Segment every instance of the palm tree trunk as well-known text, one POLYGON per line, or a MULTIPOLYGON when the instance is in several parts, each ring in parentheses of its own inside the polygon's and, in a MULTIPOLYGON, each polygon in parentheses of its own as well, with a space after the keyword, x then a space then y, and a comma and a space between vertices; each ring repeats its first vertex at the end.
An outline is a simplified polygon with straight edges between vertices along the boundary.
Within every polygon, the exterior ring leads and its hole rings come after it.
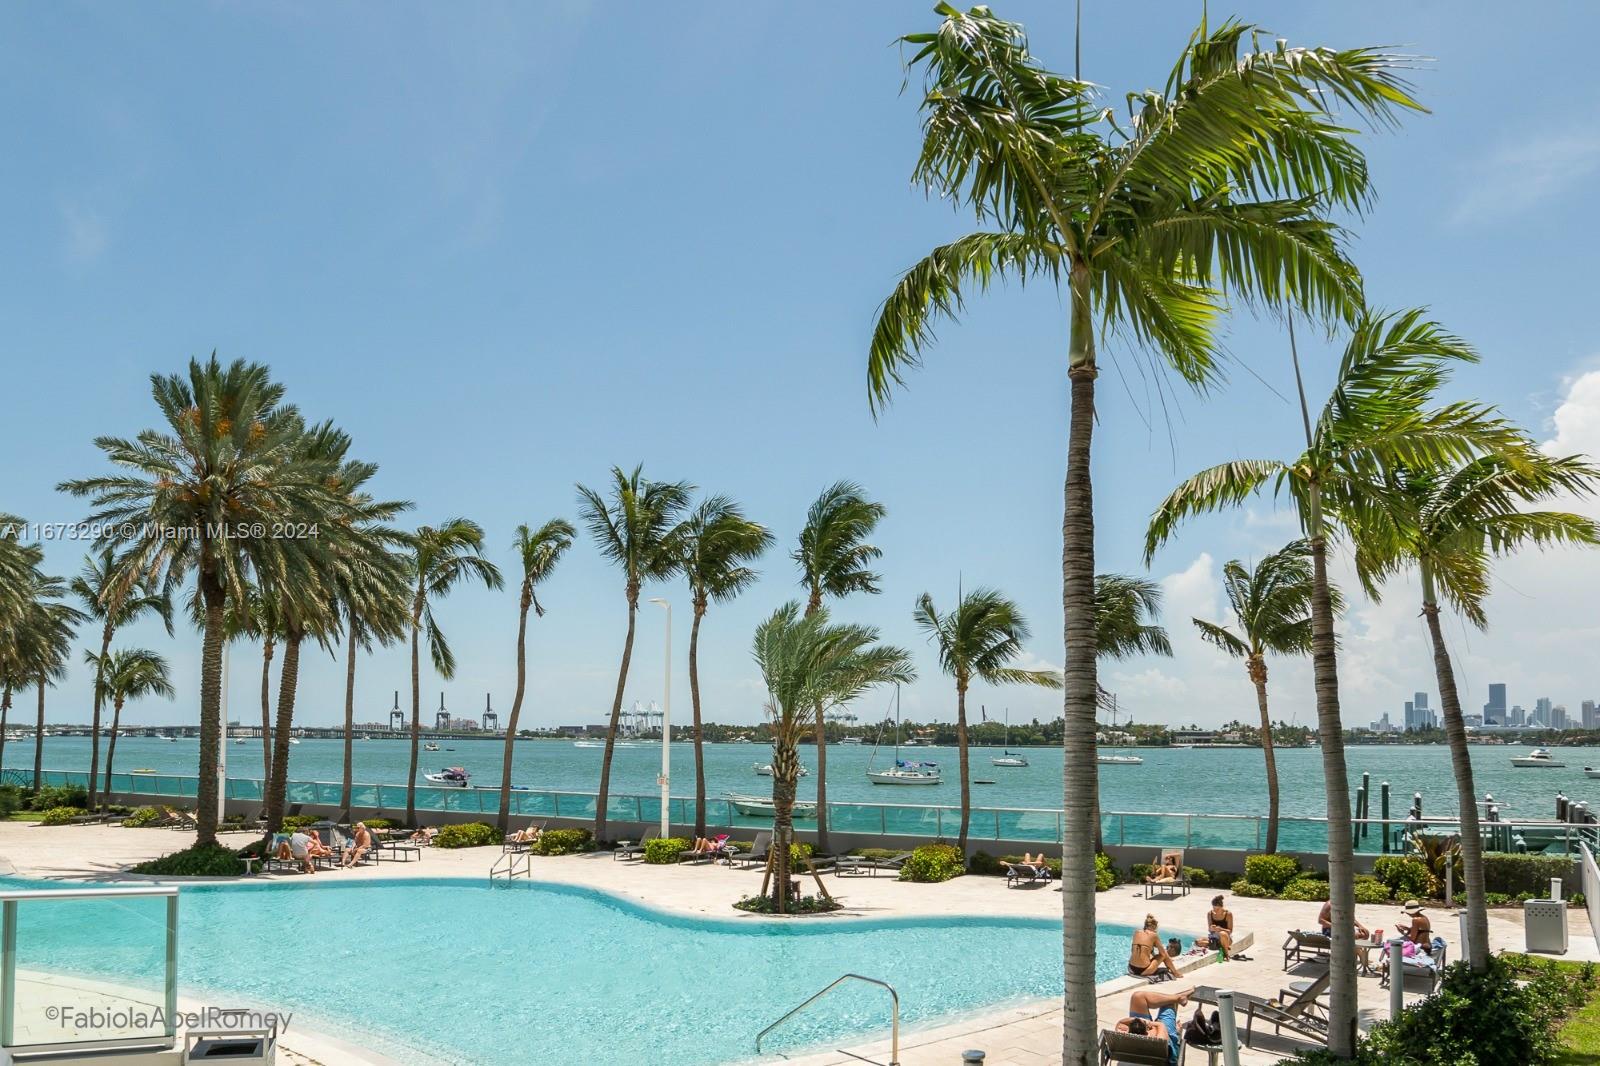
POLYGON ((1064 496, 1062 557, 1065 655, 1063 706, 1063 761, 1064 807, 1062 869, 1064 981, 1063 1066, 1090 1066, 1098 1061, 1097 1034, 1094 824, 1098 792, 1098 771, 1095 750, 1097 683, 1097 655, 1093 604, 1095 563, 1093 497, 1090 465, 1094 416, 1095 365, 1088 268, 1076 263, 1071 274, 1072 306, 1070 369, 1070 424, 1064 496))
POLYGON ((357 625, 352 617, 347 636, 347 664, 341 805, 343 820, 348 820, 352 803, 353 781, 353 748, 354 698, 357 646, 357 625))
POLYGON ((694 607, 688 656, 688 668, 693 720, 693 736, 695 771, 695 836, 699 838, 706 836, 706 788, 703 755, 703 730, 700 694, 698 682, 697 656, 698 634, 705 607, 697 602, 694 607))
POLYGON ((117 730, 120 722, 120 714, 124 701, 120 696, 114 700, 114 707, 113 720, 111 724, 111 733, 108 739, 108 747, 105 765, 105 783, 104 792, 108 795, 113 792, 112 782, 114 753, 117 730))
POLYGON ((773 775, 774 823, 772 849, 774 878, 772 888, 775 913, 788 913, 790 901, 789 884, 791 877, 791 851, 793 840, 793 810, 799 774, 799 757, 794 732, 779 725, 775 735, 773 775))
POLYGON ((424 592, 420 583, 413 607, 411 634, 411 689, 412 715, 411 719, 409 771, 407 781, 406 824, 412 827, 416 825, 415 805, 420 741, 420 623, 424 592))
POLYGON ((1264 852, 1271 854, 1276 852, 1279 817, 1279 787, 1268 704, 1267 687, 1267 671, 1264 660, 1258 655, 1254 655, 1247 662, 1247 669, 1251 680, 1255 687, 1261 724, 1261 737, 1265 768, 1269 809, 1264 852))
POLYGON ((219 763, 222 730, 221 681, 223 649, 226 631, 225 618, 226 591, 217 575, 202 570, 199 582, 204 610, 200 697, 199 775, 196 801, 197 845, 215 844, 219 817, 219 763))
MULTIPOLYGON (((45 700, 46 678, 42 671, 37 682, 37 711, 33 784, 36 793, 42 785, 42 761, 45 717, 45 700)), ((94 779, 91 771, 90 785, 92 789, 94 779)))
POLYGON ((274 637, 270 634, 264 639, 260 697, 262 722, 263 788, 272 776, 272 739, 271 716, 270 672, 275 646, 274 637))
POLYGON ((1467 900, 1469 964, 1476 973, 1488 968, 1488 933, 1483 861, 1483 843, 1479 825, 1475 785, 1456 680, 1442 633, 1433 575, 1427 564, 1423 563, 1421 569, 1423 593, 1423 611, 1430 637, 1446 735, 1457 787, 1461 838, 1460 843, 1467 900))
POLYGON ((89 811, 97 810, 97 789, 100 727, 102 706, 102 694, 101 690, 104 674, 104 662, 109 652, 109 647, 113 633, 113 628, 109 621, 102 627, 102 642, 99 656, 96 661, 91 731, 91 765, 87 801, 89 811))
POLYGON ((966 858, 970 818, 970 781, 967 721, 965 707, 966 685, 958 681, 957 690, 957 738, 958 742, 961 806, 961 814, 958 844, 964 862, 966 858))
POLYGON ((596 804, 596 819, 595 840, 603 842, 606 838, 607 808, 610 775, 613 757, 615 740, 620 721, 620 714, 634 641, 637 606, 637 588, 631 584, 627 590, 628 616, 626 636, 606 739, 596 804))
POLYGON ((286 636, 279 683, 277 715, 274 733, 273 771, 268 790, 266 807, 268 832, 280 832, 285 809, 289 747, 297 686, 298 664, 302 635, 291 631, 286 636))
POLYGON ((8 681, 4 686, 3 691, 0 695, 0 766, 3 766, 3 759, 8 713, 11 705, 12 691, 12 684, 8 681))
POLYGON ((514 747, 520 714, 524 698, 526 673, 525 638, 528 611, 531 605, 531 596, 525 591, 520 604, 516 651, 516 686, 508 722, 503 751, 498 823, 499 830, 502 835, 509 831, 510 788, 514 754, 514 747))
MULTIPOLYGON (((816 821, 817 848, 820 853, 829 853, 828 819, 827 814, 825 709, 819 704, 813 709, 816 716, 815 739, 817 754, 817 786, 816 821)), ((822 593, 820 585, 812 583, 805 612, 806 618, 812 615, 822 606, 822 593)))

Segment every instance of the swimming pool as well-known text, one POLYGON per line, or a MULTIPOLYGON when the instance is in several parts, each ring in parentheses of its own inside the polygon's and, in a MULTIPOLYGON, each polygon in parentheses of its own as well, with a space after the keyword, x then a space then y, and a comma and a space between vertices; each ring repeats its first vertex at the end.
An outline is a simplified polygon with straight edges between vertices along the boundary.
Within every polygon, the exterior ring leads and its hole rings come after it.
MULTIPOLYGON (((185 885, 181 891, 179 979, 183 994, 291 1010, 317 1028, 413 1062, 421 1055, 446 1063, 509 1064, 536 1061, 643 1061, 686 1065, 750 1059, 757 1030, 846 970, 886 979, 899 991, 904 1025, 1062 992, 1060 921, 1014 918, 772 921, 692 918, 654 911, 602 892, 541 882, 491 884, 448 879, 408 879, 324 884, 185 885)), ((87 971, 113 978, 154 971, 153 913, 147 906, 68 902, 24 907, 19 919, 19 964, 26 968, 87 971)), ((771 1038, 779 1050, 885 1035, 889 1011, 882 991, 844 987, 771 1038)), ((1127 959, 1132 930, 1102 925, 1098 939, 1100 980, 1118 975, 1127 959)))

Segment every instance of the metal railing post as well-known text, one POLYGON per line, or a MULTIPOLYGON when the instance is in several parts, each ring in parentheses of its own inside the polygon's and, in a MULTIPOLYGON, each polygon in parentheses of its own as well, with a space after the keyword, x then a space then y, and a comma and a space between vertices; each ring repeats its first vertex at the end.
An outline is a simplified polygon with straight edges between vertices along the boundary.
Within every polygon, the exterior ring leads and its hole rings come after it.
POLYGON ((3 914, 0 918, 0 1047, 14 1046, 16 977, 17 900, 6 900, 3 904, 3 914))
POLYGON ((1192 846, 1192 814, 1186 814, 1185 843, 1186 849, 1192 846))
POLYGON ((1391 938, 1388 942, 1388 953, 1390 992, 1390 1005, 1391 1019, 1397 1019, 1404 1008, 1404 997, 1403 940, 1398 938, 1391 938))
POLYGON ((164 1004, 165 1011, 164 1034, 169 1039, 175 1038, 176 1032, 178 953, 178 894, 174 893, 167 898, 166 917, 164 1004))

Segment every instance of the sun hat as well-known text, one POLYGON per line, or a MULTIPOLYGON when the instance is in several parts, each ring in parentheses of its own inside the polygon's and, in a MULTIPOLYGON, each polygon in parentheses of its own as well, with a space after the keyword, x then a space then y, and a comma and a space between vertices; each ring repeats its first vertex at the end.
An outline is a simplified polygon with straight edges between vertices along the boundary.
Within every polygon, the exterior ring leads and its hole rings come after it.
POLYGON ((1403 905, 1402 910, 1409 915, 1416 915, 1421 913, 1424 909, 1421 903, 1414 899, 1406 901, 1403 905))

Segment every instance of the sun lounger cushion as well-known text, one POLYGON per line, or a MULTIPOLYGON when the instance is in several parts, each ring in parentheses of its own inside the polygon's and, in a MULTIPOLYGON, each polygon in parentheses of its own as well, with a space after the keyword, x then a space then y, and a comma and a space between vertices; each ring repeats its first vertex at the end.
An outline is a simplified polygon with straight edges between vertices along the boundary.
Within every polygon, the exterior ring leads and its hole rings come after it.
POLYGON ((1102 1064, 1123 1063, 1139 1066, 1168 1066, 1170 1053, 1168 1040, 1159 1037, 1119 1032, 1115 1030, 1102 1030, 1100 1041, 1100 1060, 1102 1064))

